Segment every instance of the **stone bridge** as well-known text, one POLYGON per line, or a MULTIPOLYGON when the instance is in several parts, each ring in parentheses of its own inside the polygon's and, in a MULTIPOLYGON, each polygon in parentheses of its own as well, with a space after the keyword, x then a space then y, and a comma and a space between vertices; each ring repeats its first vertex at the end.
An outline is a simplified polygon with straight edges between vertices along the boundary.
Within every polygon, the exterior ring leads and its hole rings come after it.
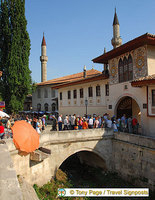
POLYGON ((22 175, 28 183, 32 185, 35 183, 39 185, 42 185, 48 182, 55 174, 57 170, 65 160, 75 153, 77 153, 79 157, 82 162, 86 162, 91 165, 98 166, 105 170, 114 171, 118 173, 127 180, 131 181, 139 186, 146 187, 153 189, 155 188, 155 148, 155 139, 146 137, 140 135, 136 135, 125 133, 120 133, 114 134, 112 130, 106 129, 90 129, 86 130, 67 131, 57 132, 50 132, 48 129, 40 138, 40 146, 48 149, 52 152, 40 162, 35 162, 30 159, 30 155, 20 155, 16 149, 11 139, 7 141, 7 145, 8 151, 11 156, 13 162, 13 166, 15 170, 17 175, 22 175))
POLYGON ((70 156, 76 153, 79 153, 80 159, 87 161, 89 157, 90 165, 97 165, 106 169, 112 170, 113 165, 112 162, 112 144, 113 132, 112 130, 98 129, 89 129, 87 130, 71 131, 51 132, 47 132, 41 135, 40 140, 40 146, 51 150, 51 154, 45 159, 41 162, 35 162, 30 160, 30 155, 22 156, 18 155, 18 151, 16 150, 12 141, 8 141, 8 145, 14 165, 17 173, 25 177, 26 177, 27 181, 32 184, 36 183, 40 185, 48 182, 55 174, 55 173, 62 163, 70 156), (80 152, 84 152, 81 155, 80 152), (88 152, 89 155, 87 159, 88 152))

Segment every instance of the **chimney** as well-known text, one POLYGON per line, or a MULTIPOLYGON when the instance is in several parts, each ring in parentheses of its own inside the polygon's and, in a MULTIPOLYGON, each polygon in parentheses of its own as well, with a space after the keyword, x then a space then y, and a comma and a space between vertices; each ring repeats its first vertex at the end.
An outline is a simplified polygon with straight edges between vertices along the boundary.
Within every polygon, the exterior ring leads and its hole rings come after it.
POLYGON ((86 66, 84 66, 83 73, 83 77, 86 78, 86 66))

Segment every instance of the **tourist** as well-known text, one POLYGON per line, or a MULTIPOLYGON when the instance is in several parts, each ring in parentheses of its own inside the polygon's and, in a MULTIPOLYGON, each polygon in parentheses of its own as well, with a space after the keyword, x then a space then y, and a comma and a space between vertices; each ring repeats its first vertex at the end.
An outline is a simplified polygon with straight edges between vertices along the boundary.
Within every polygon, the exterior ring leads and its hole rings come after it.
POLYGON ((121 130, 120 127, 121 126, 120 123, 121 122, 120 118, 117 118, 116 121, 116 125, 119 132, 121 130))
POLYGON ((136 134, 138 134, 138 122, 135 116, 134 117, 132 120, 133 133, 136 134))
POLYGON ((75 114, 71 116, 71 129, 74 130, 75 122, 76 115, 75 114))
POLYGON ((34 117, 32 123, 33 128, 36 129, 36 120, 37 120, 35 116, 34 117))
POLYGON ((101 128, 105 128, 106 124, 105 126, 106 122, 105 124, 105 119, 104 118, 102 119, 101 128))
POLYGON ((131 115, 128 119, 128 123, 127 121, 128 125, 128 132, 131 133, 132 133, 132 118, 131 115))
POLYGON ((41 133, 42 131, 42 121, 40 117, 38 121, 39 123, 39 127, 41 133))
POLYGON ((57 131, 57 120, 55 116, 56 115, 52 115, 52 127, 51 131, 57 131))
POLYGON ((85 117, 84 116, 83 121, 82 129, 88 129, 88 124, 85 117))
POLYGON ((113 115, 113 116, 111 119, 113 125, 114 121, 116 122, 115 115, 113 115))
POLYGON ((123 116, 121 118, 121 131, 125 132, 126 124, 126 117, 124 113, 123 116))
POLYGON ((98 119, 99 123, 98 128, 101 128, 102 121, 101 116, 98 116, 98 119))
POLYGON ((112 120, 111 122, 109 115, 106 122, 107 128, 112 128, 112 120))
POLYGON ((116 121, 113 121, 112 125, 114 132, 118 132, 117 125, 116 126, 116 121))
POLYGON ((93 117, 90 117, 88 124, 88 126, 91 130, 93 127, 93 117))
POLYGON ((45 118, 46 120, 46 115, 43 115, 42 120, 42 130, 45 130, 45 125, 46 123, 45 118))
POLYGON ((78 127, 80 131, 82 129, 83 121, 81 116, 79 120, 79 124, 78 127))
POLYGON ((96 128, 99 128, 99 122, 98 117, 95 117, 94 126, 92 127, 96 128))
POLYGON ((66 115, 65 119, 64 120, 64 130, 68 130, 69 124, 68 116, 66 115))
POLYGON ((62 115, 59 115, 58 120, 58 126, 60 132, 62 129, 62 115))
POLYGON ((11 129, 11 118, 8 118, 8 120, 6 124, 6 128, 9 130, 11 129))
POLYGON ((75 123, 74 130, 78 130, 79 122, 78 124, 79 119, 78 116, 75 120, 75 123))
POLYGON ((3 139, 4 135, 4 127, 1 121, 0 122, 0 139, 3 139))
POLYGON ((40 134, 41 133, 40 130, 40 125, 38 119, 36 119, 36 131, 40 134))

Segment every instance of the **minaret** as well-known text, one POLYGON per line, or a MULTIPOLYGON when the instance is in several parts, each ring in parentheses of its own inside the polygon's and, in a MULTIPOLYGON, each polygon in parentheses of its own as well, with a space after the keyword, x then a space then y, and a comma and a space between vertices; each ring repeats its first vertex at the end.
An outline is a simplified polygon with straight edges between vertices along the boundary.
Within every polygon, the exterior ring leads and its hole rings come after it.
POLYGON ((113 46, 113 48, 117 48, 118 47, 122 44, 122 40, 120 36, 119 25, 118 16, 117 18, 116 9, 115 7, 115 13, 113 23, 113 37, 111 41, 111 42, 113 46))
POLYGON ((44 34, 43 32, 43 37, 41 47, 41 54, 40 58, 41 64, 41 82, 47 81, 47 63, 48 57, 46 55, 46 44, 44 34))

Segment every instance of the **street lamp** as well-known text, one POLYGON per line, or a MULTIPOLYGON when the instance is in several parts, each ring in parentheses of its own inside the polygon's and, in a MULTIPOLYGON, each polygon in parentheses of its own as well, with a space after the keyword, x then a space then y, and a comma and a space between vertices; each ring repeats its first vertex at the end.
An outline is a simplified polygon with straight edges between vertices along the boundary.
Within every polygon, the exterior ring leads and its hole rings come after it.
POLYGON ((86 97, 85 101, 86 111, 86 118, 87 116, 87 111, 88 101, 86 97))

